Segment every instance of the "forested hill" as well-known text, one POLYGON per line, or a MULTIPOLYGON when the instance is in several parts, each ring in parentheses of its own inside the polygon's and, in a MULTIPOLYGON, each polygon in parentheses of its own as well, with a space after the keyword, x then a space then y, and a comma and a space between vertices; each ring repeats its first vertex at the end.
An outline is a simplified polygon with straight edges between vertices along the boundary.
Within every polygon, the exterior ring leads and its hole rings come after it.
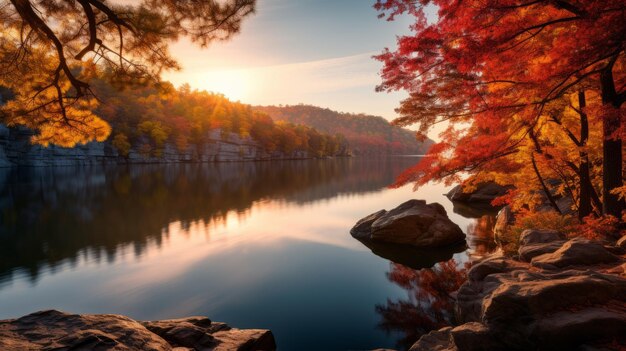
POLYGON ((345 136, 354 154, 359 155, 392 154, 424 154, 432 143, 431 139, 423 143, 416 140, 414 132, 392 125, 382 117, 362 114, 343 113, 324 108, 308 105, 294 105, 292 106, 255 106, 255 110, 268 114, 276 121, 282 121, 309 126, 325 133, 339 133, 345 136))

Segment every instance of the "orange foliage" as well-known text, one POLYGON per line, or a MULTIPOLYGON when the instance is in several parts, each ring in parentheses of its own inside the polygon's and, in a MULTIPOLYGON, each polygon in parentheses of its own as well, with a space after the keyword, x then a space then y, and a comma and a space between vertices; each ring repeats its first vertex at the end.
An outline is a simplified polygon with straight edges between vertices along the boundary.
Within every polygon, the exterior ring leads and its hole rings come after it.
POLYGON ((254 110, 248 105, 230 101, 222 95, 193 90, 187 84, 177 89, 168 83, 163 83, 159 86, 147 86, 130 88, 120 91, 103 80, 94 80, 92 84, 98 95, 110 103, 101 105, 95 112, 110 123, 117 135, 123 134, 127 137, 126 141, 132 145, 139 145, 142 153, 155 156, 160 156, 165 143, 170 142, 182 152, 189 147, 210 141, 209 132, 220 129, 222 139, 235 135, 242 138, 251 138, 259 143, 268 152, 279 151, 289 153, 300 151, 316 157, 330 156, 348 153, 348 146, 344 137, 339 134, 334 135, 322 134, 313 128, 295 125, 287 122, 275 122, 269 115, 254 110))
POLYGON ((626 100, 626 64, 625 45, 626 0, 606 1, 598 0, 570 2, 553 1, 473 0, 460 2, 455 0, 378 0, 375 7, 390 19, 402 13, 408 13, 415 18, 412 34, 399 37, 395 51, 386 50, 377 57, 384 63, 380 91, 405 90, 409 95, 397 110, 400 115, 394 122, 401 126, 416 124, 423 135, 442 122, 448 127, 440 133, 441 141, 430 149, 426 158, 398 178, 398 184, 413 182, 419 186, 431 181, 459 182, 468 174, 503 184, 514 184, 518 189, 517 206, 535 207, 551 198, 567 196, 575 200, 574 210, 584 206, 584 213, 619 212, 621 206, 612 200, 617 195, 609 191, 621 187, 621 139, 624 135, 621 121, 625 115, 621 106, 626 100), (437 21, 428 21, 425 11, 426 5, 433 5, 439 10, 437 21), (603 156, 613 158, 603 164, 603 156))
POLYGON ((578 230, 570 236, 580 236, 594 240, 602 240, 607 239, 614 240, 619 239, 622 235, 626 234, 626 232, 619 230, 619 220, 613 216, 608 215, 599 217, 590 216, 583 218, 583 223, 578 226, 578 230))

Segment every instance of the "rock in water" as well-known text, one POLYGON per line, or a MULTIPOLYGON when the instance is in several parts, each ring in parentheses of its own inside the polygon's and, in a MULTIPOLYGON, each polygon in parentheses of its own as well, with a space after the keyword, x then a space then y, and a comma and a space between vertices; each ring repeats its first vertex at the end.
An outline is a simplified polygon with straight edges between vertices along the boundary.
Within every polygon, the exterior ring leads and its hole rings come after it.
POLYGON ((0 321, 0 350, 128 350, 167 351, 175 349, 217 351, 233 350, 246 351, 268 351, 276 349, 274 338, 270 330, 245 330, 233 329, 222 323, 215 323, 204 317, 193 317, 181 319, 149 322, 139 322, 121 315, 87 315, 69 314, 53 310, 37 312, 17 319, 0 321))
POLYGON ((379 218, 388 212, 384 209, 367 216, 358 221, 355 225, 351 230, 351 233, 354 238, 361 239, 371 239, 371 232, 372 224, 379 218))
POLYGON ((378 241, 412 245, 418 247, 438 247, 459 244, 465 240, 465 235, 460 228, 448 218, 445 209, 438 203, 427 204, 424 200, 410 200, 389 211, 381 210, 362 219, 352 228, 351 233, 356 239, 378 241))
POLYGON ((462 186, 460 185, 455 186, 446 196, 452 201, 457 202, 480 204, 489 204, 496 198, 506 195, 507 191, 514 188, 511 186, 503 186, 493 182, 486 182, 478 185, 474 191, 469 192, 465 192, 462 186))

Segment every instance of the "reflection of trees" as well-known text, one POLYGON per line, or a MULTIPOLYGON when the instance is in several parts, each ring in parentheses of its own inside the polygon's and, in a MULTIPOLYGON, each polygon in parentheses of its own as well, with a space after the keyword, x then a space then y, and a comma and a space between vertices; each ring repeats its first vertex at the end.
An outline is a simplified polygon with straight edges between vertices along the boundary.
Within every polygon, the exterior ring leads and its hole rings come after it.
POLYGON ((420 336, 429 332, 455 323, 454 316, 454 300, 450 295, 457 290, 466 279, 469 263, 460 267, 455 260, 451 260, 439 263, 432 268, 415 270, 396 263, 391 263, 391 269, 387 276, 390 281, 407 290, 408 296, 407 300, 389 301, 384 305, 377 305, 376 310, 382 317, 380 327, 388 332, 399 332, 404 335, 397 346, 407 350, 420 336))
POLYGON ((396 175, 415 160, 375 161, 352 159, 331 160, 218 164, 156 165, 117 167, 0 169, 0 282, 10 278, 11 272, 17 268, 26 270, 34 280, 43 266, 53 266, 66 261, 75 262, 81 254, 88 253, 97 259, 101 256, 113 262, 121 245, 133 245, 136 254, 140 256, 149 242, 159 245, 168 234, 165 230, 171 222, 180 222, 184 229, 197 222, 207 225, 221 222, 231 210, 244 216, 255 202, 266 199, 297 203, 304 203, 343 194, 350 195, 377 190, 391 183, 396 175))
POLYGON ((484 215, 469 225, 467 229, 468 244, 471 249, 473 254, 481 257, 493 252, 496 248, 496 246, 493 235, 493 230, 496 220, 496 216, 492 215, 484 215))

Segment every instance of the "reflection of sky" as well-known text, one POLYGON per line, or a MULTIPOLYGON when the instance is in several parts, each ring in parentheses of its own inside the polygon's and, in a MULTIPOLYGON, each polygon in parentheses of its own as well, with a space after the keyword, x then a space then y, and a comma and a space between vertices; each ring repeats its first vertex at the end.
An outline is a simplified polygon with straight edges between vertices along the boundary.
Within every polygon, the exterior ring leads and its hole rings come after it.
POLYGON ((407 187, 357 195, 339 196, 324 200, 301 204, 265 200, 257 202, 242 215, 231 210, 222 221, 211 223, 195 222, 185 228, 178 222, 171 223, 159 246, 153 239, 138 256, 131 245, 120 246, 112 262, 84 251, 73 264, 66 263, 55 268, 55 272, 43 271, 36 284, 19 274, 0 290, 0 317, 19 316, 39 309, 54 308, 81 313, 119 313, 142 319, 170 318, 188 315, 203 315, 241 327, 267 327, 273 330, 284 350, 308 340, 311 349, 328 348, 329 342, 338 349, 395 346, 383 332, 375 329, 378 318, 373 307, 390 299, 402 298, 407 293, 387 281, 385 274, 389 269, 389 262, 373 254, 348 234, 357 219, 382 208, 390 209, 410 198, 424 198, 442 203, 453 220, 465 228, 470 221, 452 213, 451 203, 442 196, 447 190, 442 186, 427 186, 414 193, 407 187), (349 344, 356 341, 363 344, 349 344))

